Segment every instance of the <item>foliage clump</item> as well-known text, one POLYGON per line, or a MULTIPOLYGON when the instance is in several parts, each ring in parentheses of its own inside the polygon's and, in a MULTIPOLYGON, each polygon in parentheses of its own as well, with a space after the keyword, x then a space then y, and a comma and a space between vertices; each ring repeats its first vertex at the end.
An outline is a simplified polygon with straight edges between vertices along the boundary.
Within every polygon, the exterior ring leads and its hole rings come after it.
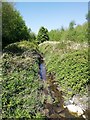
POLYGON ((49 39, 48 31, 47 28, 41 27, 39 30, 37 37, 37 42, 40 43, 45 42, 43 41, 48 41, 49 39))
POLYGON ((14 4, 9 2, 3 2, 2 5, 2 46, 3 48, 9 44, 17 42, 24 40, 22 39, 28 40, 30 39, 31 41, 32 36, 31 36, 27 27, 24 20, 23 19, 23 18, 20 14, 18 10, 16 10, 14 4))

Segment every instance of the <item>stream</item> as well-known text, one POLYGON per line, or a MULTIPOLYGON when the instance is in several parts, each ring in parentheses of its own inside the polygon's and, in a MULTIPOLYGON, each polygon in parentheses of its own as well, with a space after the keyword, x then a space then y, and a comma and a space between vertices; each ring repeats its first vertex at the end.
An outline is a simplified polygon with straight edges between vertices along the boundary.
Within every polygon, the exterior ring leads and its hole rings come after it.
MULTIPOLYGON (((72 106, 72 109, 76 109, 73 107, 79 108, 79 111, 81 109, 82 110, 84 115, 85 115, 85 120, 89 120, 90 116, 90 112, 89 103, 90 97, 87 95, 83 95, 83 97, 82 97, 78 94, 75 95, 70 99, 66 101, 64 101, 64 104, 69 110, 68 106, 72 106)), ((39 60, 39 73, 41 80, 45 80, 49 78, 46 78, 46 71, 45 64, 42 58, 40 59, 39 60)))

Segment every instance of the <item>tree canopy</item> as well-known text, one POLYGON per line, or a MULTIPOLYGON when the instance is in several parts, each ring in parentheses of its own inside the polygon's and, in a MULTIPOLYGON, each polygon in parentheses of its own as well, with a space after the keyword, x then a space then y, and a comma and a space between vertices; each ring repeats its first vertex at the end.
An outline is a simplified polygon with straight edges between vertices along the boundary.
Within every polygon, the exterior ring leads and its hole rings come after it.
POLYGON ((26 27, 25 22, 19 12, 20 11, 18 11, 14 8, 14 4, 13 3, 3 2, 2 5, 2 46, 3 48, 7 45, 11 43, 12 43, 23 40, 24 38, 24 40, 28 40, 30 36, 27 26, 26 27))
POLYGON ((39 30, 37 37, 37 39, 38 43, 42 43, 42 42, 50 40, 49 39, 48 32, 47 28, 41 27, 39 30))
POLYGON ((74 29, 74 25, 76 25, 75 22, 76 21, 71 21, 69 25, 69 28, 70 30, 74 29))
POLYGON ((89 29, 90 27, 87 27, 90 25, 89 22, 86 22, 81 25, 78 24, 77 26, 75 23, 75 21, 71 21, 69 24, 69 27, 65 29, 65 27, 64 29, 62 25, 61 29, 56 29, 52 30, 48 33, 49 35, 50 40, 53 41, 51 40, 56 41, 68 41, 66 40, 77 42, 84 42, 88 41, 88 37, 89 39, 90 37, 88 36, 90 32, 89 33, 90 30, 89 29), (76 25, 75 27, 73 26, 76 25))

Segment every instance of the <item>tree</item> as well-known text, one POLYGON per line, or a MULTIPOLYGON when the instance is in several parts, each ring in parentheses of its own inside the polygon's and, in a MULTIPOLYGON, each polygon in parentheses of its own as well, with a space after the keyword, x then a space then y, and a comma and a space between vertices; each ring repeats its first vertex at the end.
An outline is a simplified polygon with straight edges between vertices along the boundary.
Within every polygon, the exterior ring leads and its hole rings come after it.
POLYGON ((2 5, 2 46, 3 48, 7 45, 11 43, 12 43, 23 40, 28 40, 30 37, 28 29, 26 25, 25 26, 25 22, 19 12, 14 8, 14 4, 12 3, 7 2, 3 2, 2 5))
POLYGON ((61 26, 61 31, 65 31, 63 26, 61 26))
POLYGON ((45 42, 43 41, 48 41, 49 39, 48 31, 47 28, 41 27, 39 30, 37 37, 37 42, 40 43, 45 42))
POLYGON ((35 41, 36 40, 36 36, 34 32, 30 32, 30 41, 35 41))
POLYGON ((36 41, 36 34, 33 32, 32 31, 30 27, 28 30, 30 37, 30 39, 29 40, 33 42, 35 41, 36 43, 35 39, 36 41))
MULTIPOLYGON (((88 41, 90 45, 90 8, 87 14, 86 17, 86 18, 88 22, 87 35, 86 37, 88 38, 88 41)), ((90 2, 89 3, 90 5, 90 2)))
POLYGON ((51 41, 59 41, 61 38, 61 30, 57 29, 53 29, 55 30, 51 30, 49 33, 49 37, 51 41))
POLYGON ((69 25, 69 28, 70 30, 74 29, 74 25, 76 25, 75 22, 76 21, 71 21, 69 25))
POLYGON ((89 9, 88 14, 86 14, 86 18, 88 21, 89 23, 90 21, 90 11, 89 9))

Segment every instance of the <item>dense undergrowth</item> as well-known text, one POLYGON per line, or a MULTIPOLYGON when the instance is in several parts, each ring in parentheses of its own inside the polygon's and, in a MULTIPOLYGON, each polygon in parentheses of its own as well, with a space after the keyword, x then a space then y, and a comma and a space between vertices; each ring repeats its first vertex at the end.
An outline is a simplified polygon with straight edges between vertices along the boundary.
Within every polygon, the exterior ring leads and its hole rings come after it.
POLYGON ((37 53, 39 52, 39 55, 42 51, 45 58, 46 67, 47 71, 47 74, 51 72, 57 74, 54 76, 56 81, 58 81, 59 85, 59 86, 64 93, 64 100, 69 98, 73 96, 75 94, 80 94, 82 95, 87 93, 86 86, 88 82, 88 53, 87 44, 83 43, 84 44, 76 44, 78 43, 67 41, 69 42, 61 42, 57 44, 53 44, 47 43, 47 42, 39 46, 39 50, 38 47, 33 43, 32 43, 25 41, 21 41, 23 42, 19 42, 12 44, 9 45, 4 49, 2 59, 2 73, 3 77, 2 84, 2 117, 5 118, 26 118, 37 119, 35 118, 45 119, 45 117, 43 113, 44 103, 45 96, 43 96, 42 89, 43 84, 39 77, 38 70, 39 72, 38 61, 38 57, 37 53))
POLYGON ((87 90, 86 88, 88 81, 88 49, 85 45, 85 43, 77 44, 74 42, 70 42, 70 41, 68 42, 63 42, 56 44, 48 44, 46 41, 46 43, 41 45, 40 48, 40 50, 44 53, 45 57, 47 72, 54 72, 56 75, 56 79, 57 79, 60 86, 64 92, 65 94, 65 98, 69 98, 73 96, 75 94, 81 94, 79 95, 87 94, 87 90))
POLYGON ((43 107, 42 103, 40 99, 39 90, 42 86, 42 84, 39 78, 38 71, 38 60, 36 55, 34 54, 33 56, 33 52, 36 51, 38 51, 38 48, 32 43, 25 41, 19 43, 19 42, 12 44, 8 46, 4 49, 3 56, 2 61, 3 59, 2 68, 2 73, 3 77, 2 84, 2 118, 24 118, 22 117, 29 118, 41 118, 42 115, 41 115, 40 111, 43 107))

